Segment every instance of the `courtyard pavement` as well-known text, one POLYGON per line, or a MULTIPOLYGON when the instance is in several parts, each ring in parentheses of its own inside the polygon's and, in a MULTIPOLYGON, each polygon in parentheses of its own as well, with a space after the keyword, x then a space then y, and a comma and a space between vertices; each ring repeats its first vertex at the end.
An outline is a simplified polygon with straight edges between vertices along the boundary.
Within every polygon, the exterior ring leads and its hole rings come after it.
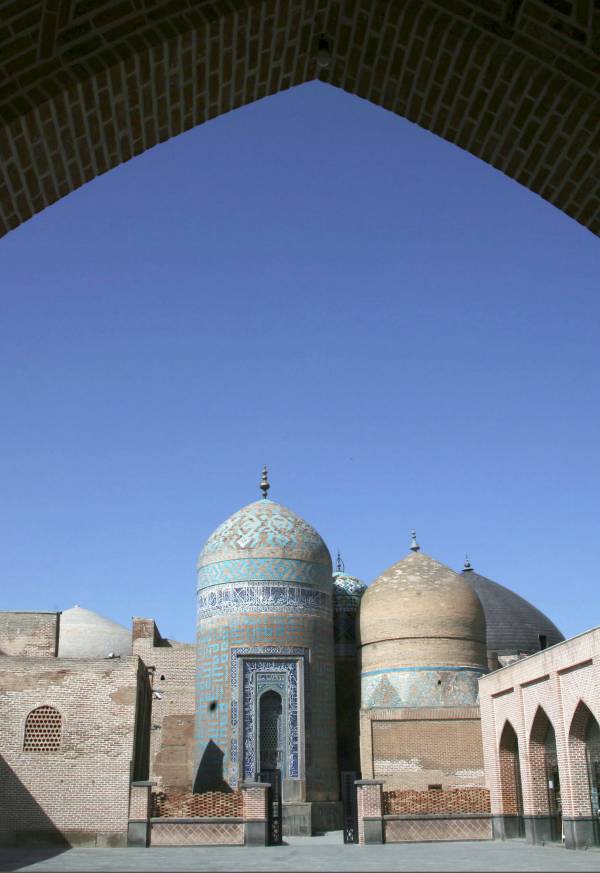
POLYGON ((99 873, 103 871, 183 871, 212 871, 232 873, 268 873, 272 871, 328 871, 376 871, 380 873, 395 871, 482 871, 489 873, 513 871, 600 871, 600 850, 570 851, 558 845, 531 846, 522 841, 498 842, 467 842, 396 844, 364 847, 343 844, 338 834, 312 838, 286 837, 286 846, 265 848, 221 847, 158 847, 146 849, 112 849, 76 848, 63 851, 48 849, 0 849, 0 873, 11 871, 83 873, 99 873))

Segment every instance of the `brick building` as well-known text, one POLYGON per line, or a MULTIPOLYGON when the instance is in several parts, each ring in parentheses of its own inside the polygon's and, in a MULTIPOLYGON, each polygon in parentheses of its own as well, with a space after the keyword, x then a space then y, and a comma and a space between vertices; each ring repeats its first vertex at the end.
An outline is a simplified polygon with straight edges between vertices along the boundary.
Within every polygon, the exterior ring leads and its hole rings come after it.
POLYGON ((78 605, 64 612, 3 612, 0 621, 0 845, 58 842, 88 845, 119 845, 176 840, 204 842, 226 839, 238 844, 264 837, 265 779, 281 788, 283 833, 307 833, 341 826, 340 778, 346 788, 359 776, 359 807, 371 818, 358 827, 362 840, 480 839, 503 838, 526 832, 530 840, 558 838, 575 847, 598 842, 600 630, 566 641, 548 618, 513 592, 466 567, 461 574, 421 553, 414 537, 410 553, 367 586, 344 571, 340 558, 334 573, 326 544, 314 529, 290 510, 268 499, 265 472, 262 498, 235 513, 206 540, 198 562, 196 643, 164 639, 153 618, 134 617, 131 630, 78 605))
POLYGON ((577 848, 600 844, 600 628, 596 628, 496 671, 481 680, 481 716, 486 775, 490 791, 495 834, 499 839, 524 835, 531 843, 563 839, 568 848, 577 848))
MULTIPOLYGON (((50 842, 105 846, 123 846, 127 844, 130 784, 132 780, 148 779, 147 741, 150 710, 150 689, 144 665, 138 657, 103 659, 64 659, 38 653, 33 656, 7 655, 0 658, 0 722, 2 726, 0 757, 0 845, 46 844, 50 842)), ((26 623, 33 629, 49 625, 46 615, 29 614, 26 623)))

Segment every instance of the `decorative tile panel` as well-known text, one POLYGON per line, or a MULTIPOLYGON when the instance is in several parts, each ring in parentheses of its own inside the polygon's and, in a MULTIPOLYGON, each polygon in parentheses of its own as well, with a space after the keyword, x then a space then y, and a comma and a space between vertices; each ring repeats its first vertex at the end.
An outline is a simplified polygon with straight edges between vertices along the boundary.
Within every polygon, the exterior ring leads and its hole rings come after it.
POLYGON ((241 749, 243 778, 247 780, 254 780, 258 768, 257 754, 258 700, 261 689, 278 686, 285 693, 286 751, 285 772, 288 777, 297 779, 300 775, 300 735, 298 693, 299 669, 309 652, 303 648, 267 646, 259 650, 248 648, 232 648, 231 653, 230 679, 232 692, 231 725, 230 785, 236 786, 238 782, 239 758, 241 749), (243 709, 243 719, 238 718, 240 701, 243 709))
POLYGON ((224 584, 206 587, 198 591, 198 622, 217 615, 255 612, 318 612, 327 615, 331 615, 331 596, 327 593, 299 585, 280 585, 267 583, 258 585, 240 584, 224 584))
POLYGON ((486 673, 479 668, 463 667, 409 667, 384 670, 367 671, 361 675, 361 708, 383 707, 388 708, 414 706, 468 706, 476 704, 478 700, 478 679, 486 673))

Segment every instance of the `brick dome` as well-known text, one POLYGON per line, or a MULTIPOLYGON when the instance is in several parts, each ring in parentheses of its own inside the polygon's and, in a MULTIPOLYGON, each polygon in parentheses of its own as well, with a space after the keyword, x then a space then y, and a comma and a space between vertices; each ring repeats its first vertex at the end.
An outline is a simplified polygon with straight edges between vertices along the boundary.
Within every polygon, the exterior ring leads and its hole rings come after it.
POLYGON ((495 652, 500 656, 508 656, 539 651, 540 646, 540 636, 546 637, 546 645, 551 646, 564 640, 564 636, 549 618, 532 604, 510 589, 471 570, 466 570, 461 574, 478 596, 485 612, 487 632, 487 647, 489 652, 495 652))
POLYGON ((381 574, 362 596, 359 613, 359 636, 361 663, 362 706, 446 705, 470 705, 477 700, 477 680, 487 669, 485 614, 477 595, 459 574, 421 552, 413 552, 381 574))
POLYGON ((420 552, 409 555, 383 572, 363 594, 360 611, 360 632, 362 645, 384 641, 455 640, 461 644, 468 641, 472 648, 485 647, 486 635, 485 617, 479 598, 461 576, 451 569, 420 552))

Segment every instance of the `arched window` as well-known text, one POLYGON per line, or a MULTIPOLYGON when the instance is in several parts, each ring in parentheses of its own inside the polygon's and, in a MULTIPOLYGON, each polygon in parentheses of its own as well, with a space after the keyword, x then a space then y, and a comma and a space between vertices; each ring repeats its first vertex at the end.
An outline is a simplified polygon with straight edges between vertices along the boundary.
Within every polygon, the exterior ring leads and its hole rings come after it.
POLYGON ((499 751, 500 776, 503 813, 505 817, 515 817, 515 827, 510 831, 516 836, 521 836, 523 832, 523 806, 520 767, 518 739, 515 731, 508 720, 504 726, 500 740, 499 751))
POLYGON ((26 718, 24 735, 23 752, 55 752, 60 750, 62 727, 62 718, 60 713, 52 707, 44 705, 32 710, 26 718))
POLYGON ((282 698, 277 692, 270 690, 262 694, 260 701, 260 770, 266 770, 281 769, 283 762, 283 736, 282 713, 282 698))

